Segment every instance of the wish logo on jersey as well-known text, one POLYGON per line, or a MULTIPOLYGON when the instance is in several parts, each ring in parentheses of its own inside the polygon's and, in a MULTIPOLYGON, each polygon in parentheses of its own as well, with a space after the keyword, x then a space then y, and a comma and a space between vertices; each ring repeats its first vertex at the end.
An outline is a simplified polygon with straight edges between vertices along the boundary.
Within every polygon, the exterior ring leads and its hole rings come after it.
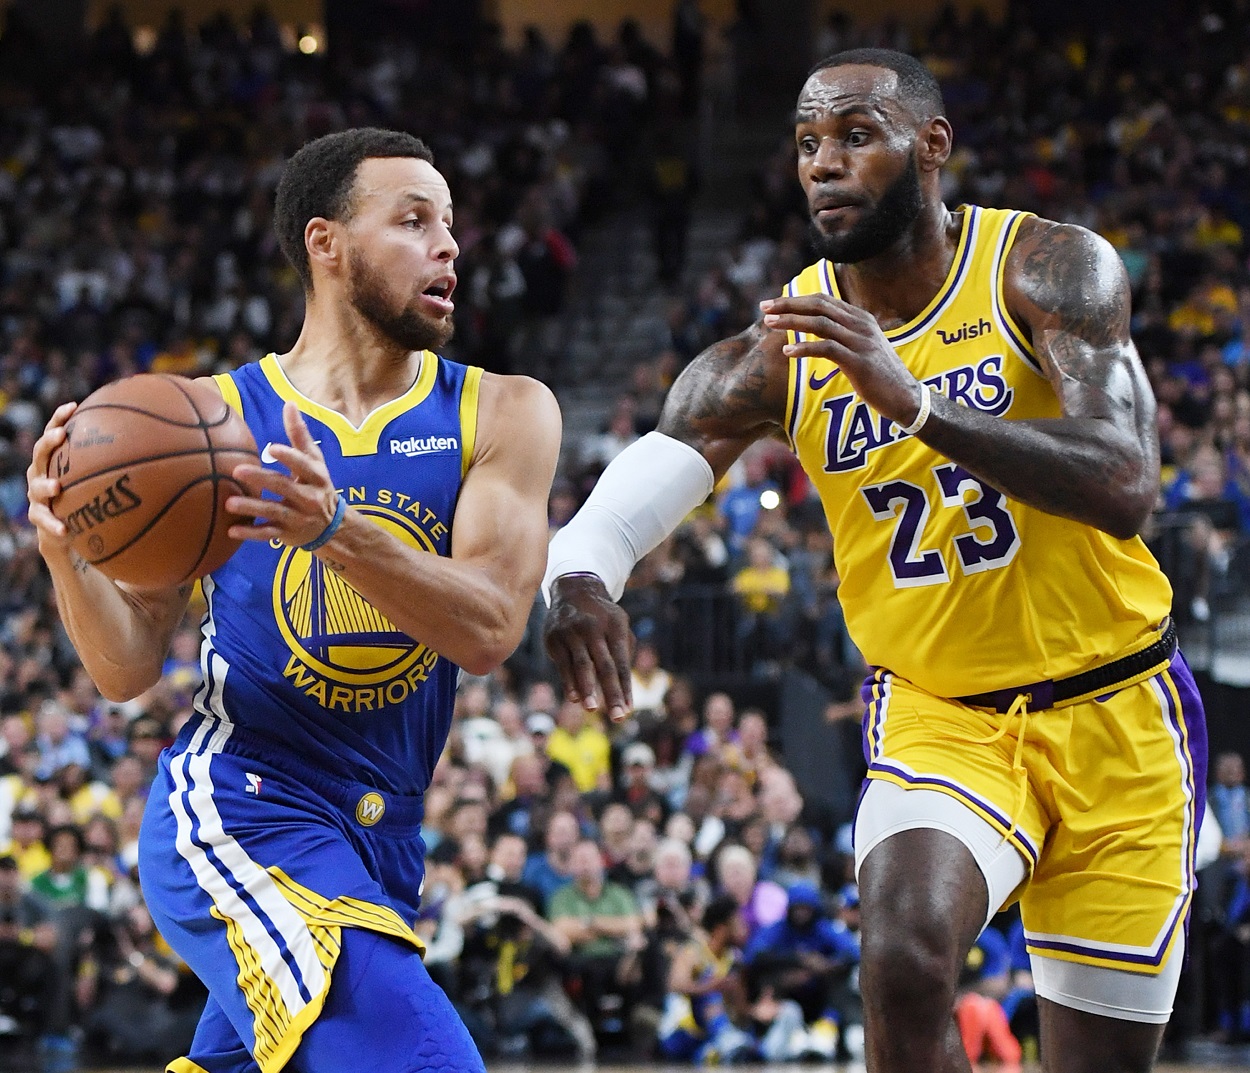
MULTIPOLYGON (((426 681, 438 659, 437 653, 397 629, 391 621, 320 560, 302 549, 284 548, 273 579, 273 609, 279 630, 291 653, 282 672, 294 686, 329 710, 360 713, 402 703, 426 681)), ((437 555, 434 539, 422 526, 432 524, 433 537, 447 530, 431 511, 406 495, 409 505, 403 512, 383 504, 396 502, 395 494, 384 490, 375 497, 381 502, 359 503, 353 507, 409 546, 437 555)), ((364 499, 364 488, 347 489, 349 499, 364 499)))
MULTIPOLYGON (((826 447, 825 472, 846 472, 865 467, 869 454, 906 438, 895 423, 873 410, 853 392, 823 400, 820 408, 830 416, 826 447)), ((1003 355, 990 355, 974 365, 959 366, 924 380, 931 389, 955 401, 994 416, 1000 416, 1010 408, 1015 393, 1002 375, 1003 355)))

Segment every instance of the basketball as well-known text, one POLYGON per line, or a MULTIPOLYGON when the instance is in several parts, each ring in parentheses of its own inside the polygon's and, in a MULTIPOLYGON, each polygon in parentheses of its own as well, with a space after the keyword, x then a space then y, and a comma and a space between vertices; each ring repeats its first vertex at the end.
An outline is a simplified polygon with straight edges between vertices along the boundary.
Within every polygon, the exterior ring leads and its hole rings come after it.
POLYGON ((84 399, 66 426, 67 438, 50 459, 48 473, 61 481, 61 491, 51 505, 55 515, 67 526, 74 549, 84 560, 115 580, 150 587, 170 587, 204 575, 221 566, 240 545, 227 534, 230 525, 241 518, 228 514, 223 504, 230 495, 245 492, 231 475, 236 465, 258 459, 255 442, 245 423, 212 386, 173 375, 140 374, 106 385, 84 399))

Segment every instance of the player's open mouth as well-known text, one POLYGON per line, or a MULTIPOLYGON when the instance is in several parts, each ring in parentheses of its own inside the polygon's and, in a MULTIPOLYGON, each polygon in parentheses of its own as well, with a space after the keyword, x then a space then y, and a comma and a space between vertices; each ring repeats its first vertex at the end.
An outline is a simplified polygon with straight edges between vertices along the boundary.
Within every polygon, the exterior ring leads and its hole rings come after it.
POLYGON ((450 299, 456 285, 456 279, 452 276, 445 276, 435 281, 422 292, 422 303, 442 314, 448 314, 454 311, 454 304, 450 299))

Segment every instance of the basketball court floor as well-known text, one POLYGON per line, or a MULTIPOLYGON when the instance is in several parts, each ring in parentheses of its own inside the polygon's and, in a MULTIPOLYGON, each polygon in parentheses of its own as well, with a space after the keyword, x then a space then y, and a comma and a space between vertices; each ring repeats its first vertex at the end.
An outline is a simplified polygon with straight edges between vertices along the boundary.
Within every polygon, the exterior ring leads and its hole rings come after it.
MULTIPOLYGON (((550 1071, 577 1071, 581 1073, 677 1073, 690 1073, 698 1067, 650 1063, 623 1065, 572 1065, 487 1063, 488 1073, 546 1073, 550 1071)), ((735 1066, 731 1068, 742 1073, 811 1073, 822 1069, 839 1071, 843 1073, 864 1073, 863 1064, 837 1065, 791 1064, 776 1064, 764 1066, 735 1066)), ((1156 1066, 1156 1073, 1228 1073, 1232 1069, 1245 1069, 1250 1067, 1241 1064, 1207 1065, 1182 1064, 1156 1066)), ((984 1073, 1040 1073, 1040 1066, 1030 1064, 1023 1067, 992 1065, 977 1067, 984 1073)), ((112 1069, 107 1073, 162 1073, 159 1069, 148 1067, 136 1067, 124 1070, 112 1069)))

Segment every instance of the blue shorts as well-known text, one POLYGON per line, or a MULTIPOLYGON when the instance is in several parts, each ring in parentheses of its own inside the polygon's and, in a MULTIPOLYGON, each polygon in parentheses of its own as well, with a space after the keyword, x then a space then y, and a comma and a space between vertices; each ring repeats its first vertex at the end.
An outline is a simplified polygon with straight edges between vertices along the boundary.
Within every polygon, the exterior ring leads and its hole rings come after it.
POLYGON ((163 757, 148 800, 140 841, 140 874, 144 894, 161 934, 210 990, 210 997, 190 1054, 167 1067, 174 1073, 274 1073, 288 1067, 304 1073, 464 1071, 484 1069, 466 1029, 420 962, 420 943, 413 930, 424 872, 420 798, 391 795, 307 769, 295 755, 278 755, 214 716, 194 717, 163 757))

